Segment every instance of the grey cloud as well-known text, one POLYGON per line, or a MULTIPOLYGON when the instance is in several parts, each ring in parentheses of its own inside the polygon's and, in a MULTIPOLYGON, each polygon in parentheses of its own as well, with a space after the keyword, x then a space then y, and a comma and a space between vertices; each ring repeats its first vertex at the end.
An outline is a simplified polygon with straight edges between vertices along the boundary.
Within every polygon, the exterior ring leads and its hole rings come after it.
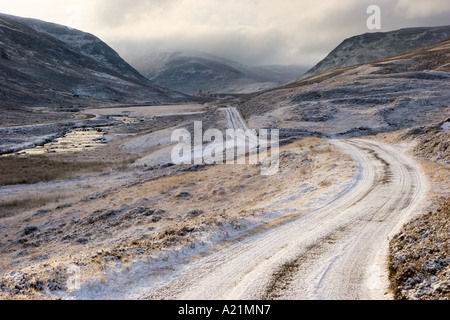
POLYGON ((112 46, 131 60, 144 56, 152 52, 159 51, 188 50, 201 51, 251 65, 264 64, 269 64, 277 60, 289 62, 287 59, 284 51, 287 46, 285 37, 283 37, 276 31, 270 31, 259 34, 253 34, 226 32, 212 35, 208 34, 194 34, 190 35, 182 34, 175 35, 162 39, 149 39, 145 41, 127 40, 122 40, 112 43, 112 46))
POLYGON ((119 27, 124 24, 133 23, 133 22, 160 14, 163 14, 165 10, 170 10, 171 6, 175 4, 178 0, 135 0, 131 1, 115 0, 99 0, 95 2, 94 16, 100 23, 110 27, 119 27))
MULTIPOLYGON (((231 1, 217 2, 216 6, 210 5, 212 12, 206 10, 195 12, 195 19, 201 19, 201 29, 188 11, 190 1, 186 0, 152 0, 148 1, 142 0, 134 1, 132 6, 126 5, 125 1, 115 0, 111 1, 101 0, 97 3, 99 10, 104 6, 105 10, 101 12, 106 23, 125 28, 129 25, 130 32, 137 32, 132 29, 133 23, 147 19, 153 15, 161 24, 174 26, 173 32, 160 35, 162 29, 156 30, 159 24, 153 24, 154 29, 140 30, 142 37, 119 37, 112 31, 113 35, 107 41, 126 58, 134 58, 156 51, 187 50, 203 51, 248 64, 300 64, 313 65, 323 58, 346 38, 359 34, 373 31, 367 29, 366 24, 368 16, 366 10, 368 6, 375 3, 381 7, 382 15, 381 33, 407 27, 441 25, 448 24, 448 16, 450 8, 443 8, 439 11, 431 9, 434 1, 428 1, 426 5, 430 14, 421 16, 410 14, 419 10, 414 7, 408 7, 408 12, 402 12, 401 8, 405 8, 405 4, 412 6, 425 5, 417 0, 343 0, 339 2, 323 1, 308 1, 309 7, 303 2, 286 2, 280 1, 280 5, 289 4, 290 8, 285 11, 278 10, 280 16, 271 20, 271 14, 266 14, 262 11, 255 15, 259 20, 250 22, 252 16, 245 12, 238 12, 242 7, 240 3, 231 1), (221 29, 212 23, 218 20, 223 24, 223 17, 230 17, 230 23, 221 29), (177 14, 171 14, 173 8, 177 8, 177 14)), ((258 8, 257 1, 254 8, 258 8)))

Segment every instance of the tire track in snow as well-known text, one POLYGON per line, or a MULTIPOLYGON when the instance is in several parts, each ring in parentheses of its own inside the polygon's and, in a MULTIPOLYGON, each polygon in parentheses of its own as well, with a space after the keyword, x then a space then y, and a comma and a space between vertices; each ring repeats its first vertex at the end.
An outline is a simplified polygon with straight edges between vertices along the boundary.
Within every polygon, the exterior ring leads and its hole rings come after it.
POLYGON ((424 186, 422 175, 416 165, 394 147, 376 142, 358 139, 332 141, 336 145, 352 155, 359 165, 359 173, 356 181, 350 188, 321 208, 302 214, 288 222, 250 236, 217 251, 193 261, 184 267, 183 273, 177 278, 153 293, 152 297, 168 299, 329 299, 386 299, 387 279, 385 262, 388 239, 417 209, 424 186))

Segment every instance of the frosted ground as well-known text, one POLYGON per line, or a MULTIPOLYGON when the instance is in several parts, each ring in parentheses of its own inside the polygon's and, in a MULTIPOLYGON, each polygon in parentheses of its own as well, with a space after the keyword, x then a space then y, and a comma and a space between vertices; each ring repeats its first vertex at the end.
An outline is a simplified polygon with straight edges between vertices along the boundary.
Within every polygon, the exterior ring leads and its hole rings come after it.
MULTIPOLYGON (((49 298, 145 298, 192 297, 218 283, 210 263, 218 260, 228 276, 229 286, 221 282, 217 292, 221 297, 242 297, 295 298, 303 294, 309 297, 392 297, 386 287, 388 238, 408 219, 424 208, 436 208, 439 198, 448 197, 448 165, 445 154, 450 101, 447 52, 449 44, 444 42, 437 47, 360 66, 336 70, 230 103, 241 112, 249 128, 279 128, 283 140, 280 158, 280 174, 270 177, 260 176, 260 165, 172 166, 159 160, 158 155, 171 147, 167 134, 178 128, 191 128, 194 121, 202 119, 205 128, 227 128, 225 105, 209 105, 203 112, 159 117, 125 113, 132 121, 109 120, 105 114, 85 121, 114 122, 108 133, 110 142, 95 150, 73 154, 70 161, 79 166, 90 161, 100 161, 104 165, 97 171, 75 169, 62 178, 36 184, 6 185, 0 188, 2 206, 0 284, 4 297, 49 298), (242 254, 260 252, 265 259, 259 264, 225 264, 238 251, 242 254), (184 281, 197 265, 208 276, 198 285, 184 281), (334 277, 340 283, 320 281, 327 276, 349 274, 351 279, 334 277), (73 266, 79 268, 80 282, 72 288, 73 266), (277 254, 265 250, 261 243, 270 244, 277 254), (304 270, 309 277, 298 277, 298 270, 304 270), (13 207, 14 213, 3 214, 3 210, 13 207), (367 253, 375 253, 374 259, 365 259, 367 253), (436 161, 423 162, 431 154, 436 161), (332 204, 339 204, 342 210, 334 210, 332 204), (366 245, 379 242, 380 248, 366 245), (376 134, 364 139, 348 139, 376 134), (432 148, 427 143, 428 137, 432 138, 432 148), (377 270, 374 280, 370 271, 377 270), (329 139, 347 138, 340 142, 329 139), (232 272, 237 266, 241 272, 232 272)), ((54 165, 69 161, 62 155, 48 156, 54 165)))

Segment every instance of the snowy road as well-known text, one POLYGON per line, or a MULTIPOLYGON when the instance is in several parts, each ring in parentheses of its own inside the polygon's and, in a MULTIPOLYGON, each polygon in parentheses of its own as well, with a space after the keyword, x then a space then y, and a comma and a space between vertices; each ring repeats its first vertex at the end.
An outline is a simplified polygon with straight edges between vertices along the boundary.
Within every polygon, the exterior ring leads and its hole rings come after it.
POLYGON ((242 117, 235 107, 229 107, 224 109, 224 110, 226 114, 227 124, 228 128, 233 129, 241 129, 245 131, 249 129, 247 125, 242 117))
POLYGON ((421 197, 425 192, 425 182, 416 164, 395 147, 377 142, 357 139, 331 141, 337 146, 352 156, 359 165, 358 176, 354 183, 337 198, 333 199, 323 206, 273 228, 234 242, 193 260, 184 266, 179 275, 150 294, 148 299, 208 299, 389 299, 386 263, 388 240, 418 209, 421 197))

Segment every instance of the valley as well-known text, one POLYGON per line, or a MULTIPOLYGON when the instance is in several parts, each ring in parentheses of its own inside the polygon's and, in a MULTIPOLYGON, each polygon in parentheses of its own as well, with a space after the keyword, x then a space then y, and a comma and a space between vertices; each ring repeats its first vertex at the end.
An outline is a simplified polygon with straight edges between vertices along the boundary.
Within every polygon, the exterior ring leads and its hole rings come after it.
MULTIPOLYGON (((198 53, 193 57, 181 52, 153 58, 167 61, 176 57, 169 66, 184 76, 176 79, 163 72, 143 76, 96 36, 50 23, 0 14, 1 51, 0 66, 0 172, 0 299, 16 299, 257 300, 334 300, 449 299, 448 207, 450 172, 450 107, 450 40, 444 35, 448 28, 406 30, 387 34, 389 39, 419 39, 432 32, 435 39, 401 52, 359 60, 351 64, 342 63, 342 45, 304 77, 286 78, 277 66, 258 70, 198 53), (225 153, 233 147, 215 140, 194 145, 192 162, 174 164, 172 135, 177 129, 195 136, 195 123, 201 123, 201 137, 210 129, 228 136, 227 130, 250 130, 247 143, 260 137, 261 130, 276 130, 279 141, 263 155, 261 141, 242 154, 234 154, 230 162, 196 163, 196 148, 225 153), (211 92, 234 93, 219 99, 198 95, 198 86, 209 84, 211 92), (204 76, 221 62, 218 78, 204 76), (277 163, 275 174, 264 174, 266 166, 277 163), (193 65, 201 68, 189 74, 193 65), (275 72, 280 81, 272 83, 275 72), (257 152, 257 161, 249 160, 257 152), (157 78, 166 82, 155 84, 157 78)), ((363 52, 372 51, 362 36, 345 40, 350 47, 356 42, 363 52)), ((376 35, 376 40, 383 42, 384 35, 376 35)))

